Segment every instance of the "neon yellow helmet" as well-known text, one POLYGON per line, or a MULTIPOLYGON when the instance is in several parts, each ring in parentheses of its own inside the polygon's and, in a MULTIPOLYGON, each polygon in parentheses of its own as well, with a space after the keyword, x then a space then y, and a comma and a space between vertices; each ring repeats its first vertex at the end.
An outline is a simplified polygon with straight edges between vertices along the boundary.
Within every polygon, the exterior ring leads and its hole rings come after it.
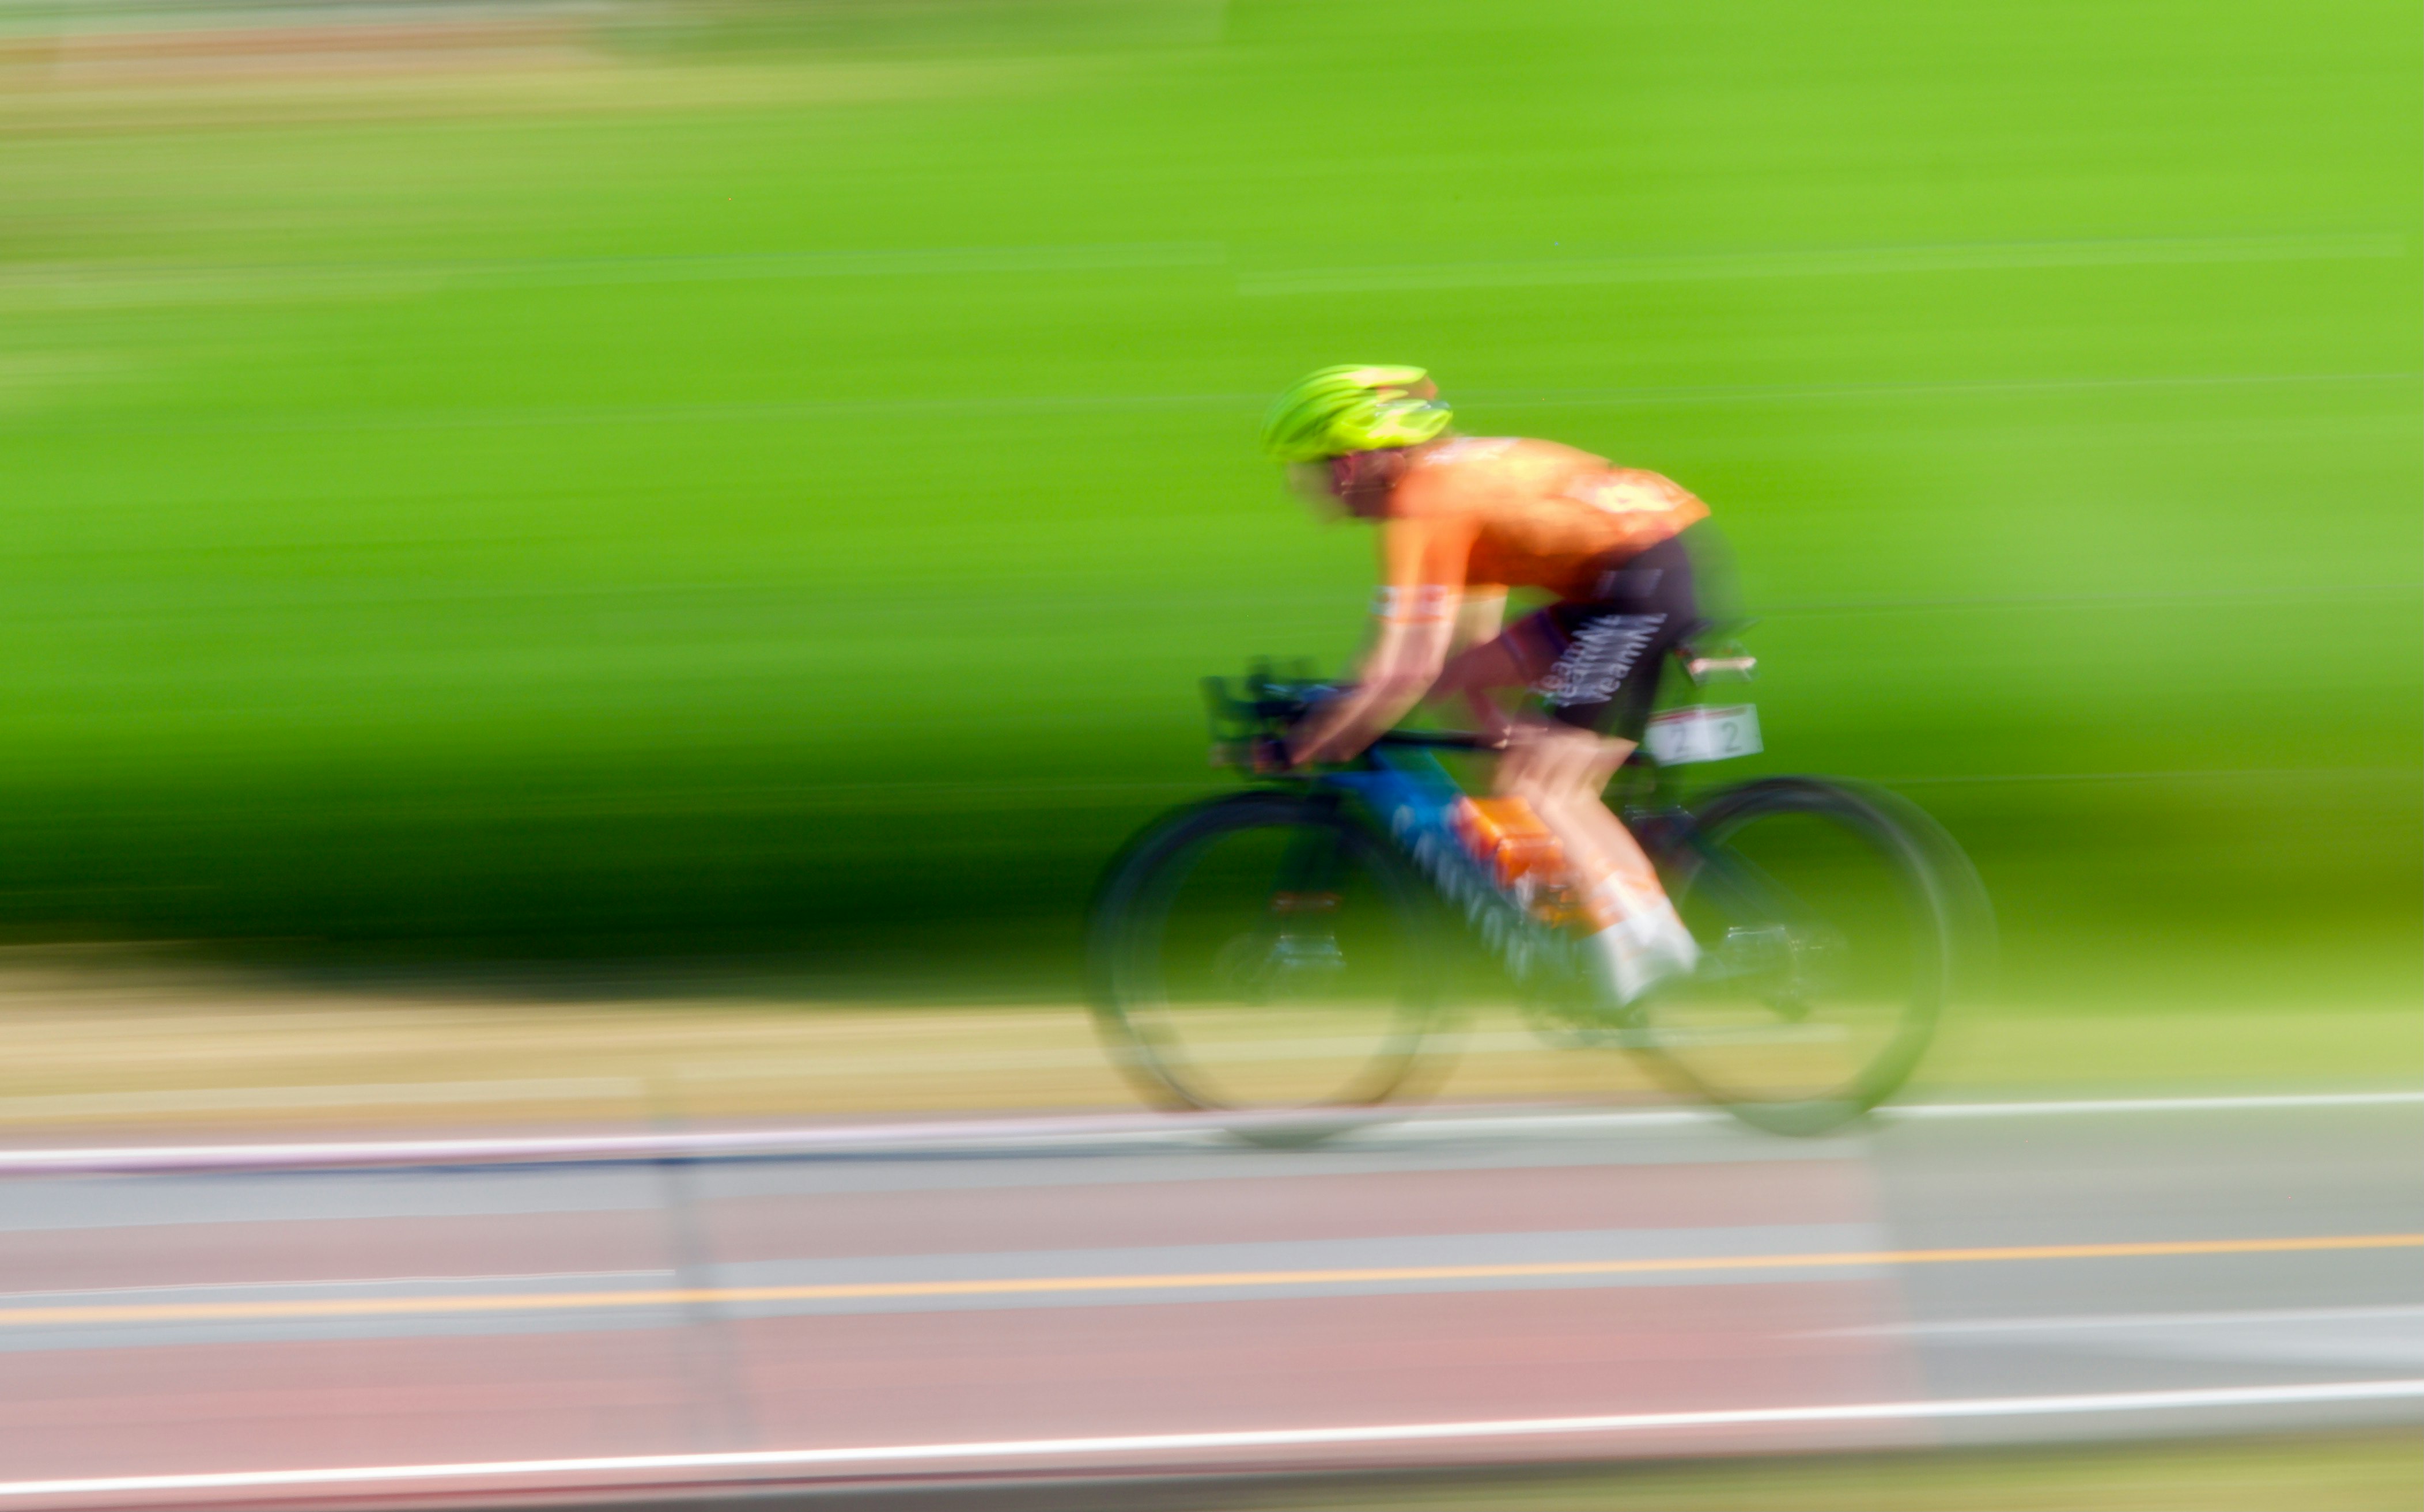
POLYGON ((1453 419, 1451 407, 1442 401, 1418 397, 1414 391, 1428 376, 1423 368, 1393 365, 1344 365, 1321 369, 1300 380, 1281 395, 1266 417, 1261 442, 1273 456, 1284 462, 1310 462, 1351 453, 1412 445, 1432 439, 1446 430, 1453 419))

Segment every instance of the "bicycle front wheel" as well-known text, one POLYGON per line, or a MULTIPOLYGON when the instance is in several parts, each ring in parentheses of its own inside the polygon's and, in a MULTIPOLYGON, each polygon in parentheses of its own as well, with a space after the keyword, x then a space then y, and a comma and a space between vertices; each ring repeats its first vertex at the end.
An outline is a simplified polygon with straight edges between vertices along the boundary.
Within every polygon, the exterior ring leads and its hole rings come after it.
MULTIPOLYGON (((1143 835, 1108 871, 1089 919, 1089 977, 1094 1017, 1116 1064, 1149 1101, 1174 1108, 1303 1110, 1373 1106, 1411 1090, 1425 1068, 1424 1041, 1438 1016, 1430 906, 1418 878, 1367 828, 1320 799, 1257 791, 1179 813, 1143 835)), ((1264 1122, 1239 1130, 1296 1143, 1325 1131, 1317 1119, 1298 1129, 1264 1122)))
POLYGON ((1759 781, 1722 794, 1699 813, 1675 864, 1674 899, 1703 952, 1698 971, 1651 996, 1640 1009, 1641 1046, 1675 1079, 1763 1130, 1800 1135, 1826 1133, 1865 1114, 1900 1087, 1920 1063, 1952 988, 1965 914, 1967 863, 1933 821, 1886 794, 1803 777, 1759 781))

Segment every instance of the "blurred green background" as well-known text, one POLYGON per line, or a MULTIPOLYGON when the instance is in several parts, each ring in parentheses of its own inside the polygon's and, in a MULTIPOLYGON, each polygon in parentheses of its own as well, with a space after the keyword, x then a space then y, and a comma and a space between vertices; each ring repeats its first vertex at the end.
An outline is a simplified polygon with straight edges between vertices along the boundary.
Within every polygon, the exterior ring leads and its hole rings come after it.
POLYGON ((270 960, 787 960, 813 991, 1065 992, 1084 889, 1117 840, 1159 806, 1211 788, 1192 680, 1266 652, 1343 659, 1359 635, 1369 543, 1292 506, 1252 444, 1264 397, 1307 366, 1354 358, 1430 365, 1473 431, 1550 436, 1672 475, 1710 501, 1736 543, 1763 662, 1764 765, 1897 783, 1972 847, 2003 915, 2008 999, 2037 1007, 2408 1002, 2418 984, 2419 734, 2419 13, 2405 2, 1634 5, 1590 0, 795 1, 538 16, 510 48, 273 67, 143 37, 142 8, 0 10, 0 938, 196 938, 270 960))

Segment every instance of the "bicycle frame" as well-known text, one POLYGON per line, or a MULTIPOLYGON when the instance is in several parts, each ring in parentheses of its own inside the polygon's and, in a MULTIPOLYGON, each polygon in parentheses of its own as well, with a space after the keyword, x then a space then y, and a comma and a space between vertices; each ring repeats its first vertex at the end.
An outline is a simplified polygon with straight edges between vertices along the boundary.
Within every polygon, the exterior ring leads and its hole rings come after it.
MULTIPOLYGON (((1438 758, 1440 751, 1489 751, 1497 749, 1474 733, 1398 729, 1383 733, 1351 768, 1318 772, 1259 771, 1258 775, 1341 802, 1354 802, 1498 957, 1517 984, 1535 989, 1572 985, 1583 974, 1575 937, 1541 920, 1503 888, 1455 830, 1455 809, 1467 793, 1438 758)), ((1252 753, 1303 712, 1309 681, 1277 678, 1266 663, 1249 675, 1244 700, 1231 695, 1226 678, 1209 677, 1203 683, 1221 751, 1249 771, 1257 771, 1252 753)), ((1739 869, 1699 838, 1687 811, 1670 802, 1656 803, 1660 769, 1638 755, 1625 769, 1645 775, 1622 808, 1622 818, 1655 861, 1726 873, 1739 869)), ((1739 887, 1758 891, 1756 879, 1729 879, 1739 887)))
POLYGON ((1471 736, 1422 739, 1419 731, 1385 737, 1367 754, 1365 767, 1313 777, 1314 789, 1346 795, 1357 801, 1438 892, 1501 958, 1519 984, 1571 979, 1577 970, 1571 939, 1536 918, 1505 892, 1456 832, 1453 816, 1465 792, 1433 754, 1438 747, 1475 748, 1478 743, 1471 736))

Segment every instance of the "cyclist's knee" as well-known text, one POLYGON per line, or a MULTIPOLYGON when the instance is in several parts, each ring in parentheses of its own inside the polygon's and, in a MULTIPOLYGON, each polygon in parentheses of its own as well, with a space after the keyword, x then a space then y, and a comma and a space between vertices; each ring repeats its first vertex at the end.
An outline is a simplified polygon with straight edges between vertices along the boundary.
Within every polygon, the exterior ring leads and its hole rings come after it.
POLYGON ((1497 796, 1523 799, 1537 805, 1552 789, 1544 783, 1538 754, 1530 748, 1519 745, 1510 749, 1501 759, 1492 779, 1491 787, 1497 796))
POLYGON ((1561 801, 1576 788, 1587 752, 1578 747, 1576 737, 1583 733, 1560 726, 1533 724, 1523 727, 1501 766, 1501 781, 1510 794, 1524 797, 1537 804, 1544 801, 1561 801))
POLYGON ((1542 753, 1542 759, 1531 776, 1545 801, 1558 804, 1602 804, 1603 791, 1616 772, 1635 749, 1635 741, 1602 737, 1588 731, 1573 730, 1555 738, 1542 753))
POLYGON ((1537 724, 1520 724, 1512 733, 1510 743, 1500 758, 1492 780, 1493 790, 1501 796, 1519 797, 1537 804, 1555 789, 1555 747, 1537 724))
POLYGON ((1637 748, 1637 741, 1619 738, 1598 737, 1585 770, 1583 785, 1594 798, 1603 792, 1617 772, 1637 748))

